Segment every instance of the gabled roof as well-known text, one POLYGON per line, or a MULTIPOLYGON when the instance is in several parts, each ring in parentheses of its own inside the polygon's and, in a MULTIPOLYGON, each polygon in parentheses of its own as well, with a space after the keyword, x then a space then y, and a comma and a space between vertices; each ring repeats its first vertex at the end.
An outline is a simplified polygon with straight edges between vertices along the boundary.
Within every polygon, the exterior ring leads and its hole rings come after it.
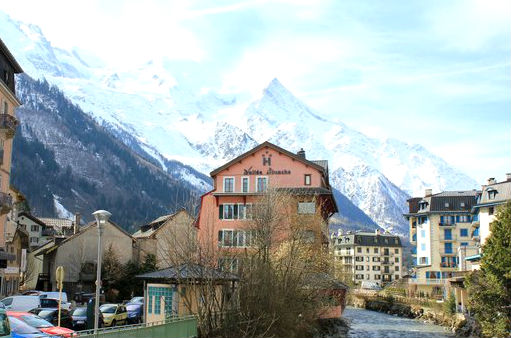
MULTIPOLYGON (((87 231, 92 230, 90 229, 96 228, 96 222, 90 222, 85 226, 81 228, 80 227, 80 231, 61 241, 57 243, 55 239, 53 243, 54 245, 47 248, 47 249, 40 252, 36 255, 46 254, 51 252, 55 250, 59 247, 63 245, 63 244, 73 240, 81 235, 87 231)), ((107 222, 112 225, 133 240, 134 240, 132 236, 126 231, 118 225, 110 220, 107 222)))
POLYGON ((26 212, 23 212, 19 214, 18 217, 22 216, 27 218, 40 225, 43 227, 44 227, 48 226, 42 221, 38 218, 26 212))
POLYGON ((171 281, 188 280, 212 280, 235 281, 239 279, 236 275, 200 265, 196 264, 180 264, 182 265, 175 266, 160 270, 139 275, 136 276, 137 279, 150 280, 167 280, 171 281))
POLYGON ((304 158, 267 141, 265 141, 254 148, 244 153, 225 164, 218 168, 212 171, 210 174, 213 177, 217 175, 220 172, 247 157, 266 147, 271 148, 278 152, 282 153, 294 159, 314 168, 323 173, 327 175, 326 169, 321 165, 313 162, 319 162, 317 161, 311 161, 304 158))
POLYGON ((1 39, 0 37, 0 50, 5 56, 13 68, 14 69, 14 73, 23 73, 23 70, 16 60, 7 47, 1 39))
POLYGON ((139 230, 135 232, 132 236, 136 238, 145 238, 150 237, 154 235, 162 228, 164 224, 171 220, 175 218, 179 213, 184 212, 189 215, 185 209, 182 209, 172 214, 161 216, 147 224, 142 226, 139 230))

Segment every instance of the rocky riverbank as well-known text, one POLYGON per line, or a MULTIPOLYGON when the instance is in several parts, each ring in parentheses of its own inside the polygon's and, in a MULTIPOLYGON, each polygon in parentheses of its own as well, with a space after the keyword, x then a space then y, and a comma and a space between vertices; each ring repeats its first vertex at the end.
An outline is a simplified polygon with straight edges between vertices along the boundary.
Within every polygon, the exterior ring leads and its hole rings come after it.
POLYGON ((369 310, 375 311, 407 318, 419 319, 431 323, 449 328, 456 336, 465 337, 480 336, 480 331, 474 320, 470 317, 461 314, 451 315, 447 315, 442 311, 421 306, 401 303, 391 298, 388 299, 384 298, 377 299, 366 297, 355 296, 350 298, 350 302, 352 306, 369 310))

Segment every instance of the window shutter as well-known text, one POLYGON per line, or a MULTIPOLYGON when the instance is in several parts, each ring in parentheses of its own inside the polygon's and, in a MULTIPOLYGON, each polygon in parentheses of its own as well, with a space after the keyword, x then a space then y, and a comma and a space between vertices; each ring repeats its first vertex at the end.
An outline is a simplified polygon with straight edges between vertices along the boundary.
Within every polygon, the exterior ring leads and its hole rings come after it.
POLYGON ((234 204, 234 212, 233 219, 238 219, 238 205, 236 204, 234 204))
POLYGON ((460 216, 458 215, 456 215, 456 221, 457 223, 460 222, 460 216))
POLYGON ((223 219, 223 204, 220 204, 219 207, 219 219, 223 219))
POLYGON ((450 216, 451 220, 451 224, 454 224, 455 222, 455 217, 454 216, 450 216))
POLYGON ((444 216, 440 216, 440 222, 443 223, 444 221, 444 216))

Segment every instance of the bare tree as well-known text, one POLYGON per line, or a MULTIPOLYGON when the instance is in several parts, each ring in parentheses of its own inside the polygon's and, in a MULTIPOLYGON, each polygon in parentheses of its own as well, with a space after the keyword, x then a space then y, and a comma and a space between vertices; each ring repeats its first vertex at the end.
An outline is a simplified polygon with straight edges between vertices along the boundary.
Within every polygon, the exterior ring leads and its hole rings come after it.
POLYGON ((201 334, 205 336, 243 337, 282 336, 301 336, 313 327, 323 306, 322 290, 328 287, 319 276, 331 272, 325 221, 322 216, 322 205, 314 198, 294 195, 289 191, 270 190, 259 197, 248 215, 244 231, 237 233, 237 240, 244 241, 244 248, 219 248, 217 241, 218 234, 212 232, 214 221, 219 215, 201 213, 202 238, 196 236, 194 227, 190 225, 188 233, 168 233, 165 258, 171 266, 192 266, 197 270, 192 278, 179 277, 176 283, 194 291, 182 293, 183 301, 188 310, 197 314, 201 334), (213 272, 215 268, 222 268, 220 261, 237 263, 223 266, 225 270, 232 270, 240 278, 235 287, 227 280, 226 275, 213 272), (301 200, 315 205, 312 212, 299 214, 296 207, 301 200))

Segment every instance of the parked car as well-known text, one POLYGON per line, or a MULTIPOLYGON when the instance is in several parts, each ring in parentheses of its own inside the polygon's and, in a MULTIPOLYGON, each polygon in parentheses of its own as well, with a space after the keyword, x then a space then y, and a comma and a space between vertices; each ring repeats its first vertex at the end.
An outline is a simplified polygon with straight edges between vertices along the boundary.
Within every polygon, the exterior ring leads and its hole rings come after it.
MULTIPOLYGON (((87 329, 87 307, 79 307, 74 309, 71 315, 72 316, 73 328, 75 330, 83 330, 87 329)), ((99 323, 99 327, 103 327, 104 326, 102 313, 100 311, 99 323)))
POLYGON ((144 297, 140 297, 136 296, 138 297, 134 297, 130 300, 127 302, 132 304, 134 303, 143 304, 144 302, 144 297))
POLYGON ((12 337, 11 335, 11 331, 8 318, 5 309, 0 307, 0 337, 3 338, 12 337))
POLYGON ((143 312, 143 304, 139 303, 128 303, 125 305, 128 313, 128 323, 133 324, 137 324, 142 322, 143 312))
POLYGON ((103 315, 104 325, 106 327, 111 326, 122 325, 126 325, 128 321, 128 314, 126 308, 126 306, 118 304, 102 304, 99 309, 103 315))
MULTIPOLYGON (((29 312, 38 316, 53 324, 54 325, 58 325, 58 307, 54 308, 38 308, 30 310, 29 312)), ((71 329, 73 328, 73 324, 71 315, 69 311, 65 309, 61 309, 61 322, 59 326, 71 329)))
POLYGON ((44 319, 34 314, 27 312, 11 311, 7 311, 7 314, 10 319, 13 318, 18 319, 31 326, 39 330, 44 333, 51 335, 58 335, 66 337, 70 337, 75 331, 67 328, 56 326, 44 319))
POLYGON ((30 338, 49 337, 48 335, 29 325, 24 322, 18 318, 9 316, 8 318, 10 329, 10 336, 5 337, 20 338, 30 338))
POLYGON ((11 296, 3 299, 0 302, 4 304, 6 310, 17 311, 28 311, 35 308, 40 307, 40 296, 11 296))
MULTIPOLYGON (((41 298, 41 307, 58 307, 58 305, 54 306, 44 306, 42 303, 43 303, 45 299, 50 299, 55 300, 58 304, 59 298, 59 292, 40 292, 39 297, 41 298)), ((68 302, 67 294, 66 292, 62 292, 61 297, 61 307, 65 309, 70 310, 71 308, 71 304, 72 303, 68 302)))

